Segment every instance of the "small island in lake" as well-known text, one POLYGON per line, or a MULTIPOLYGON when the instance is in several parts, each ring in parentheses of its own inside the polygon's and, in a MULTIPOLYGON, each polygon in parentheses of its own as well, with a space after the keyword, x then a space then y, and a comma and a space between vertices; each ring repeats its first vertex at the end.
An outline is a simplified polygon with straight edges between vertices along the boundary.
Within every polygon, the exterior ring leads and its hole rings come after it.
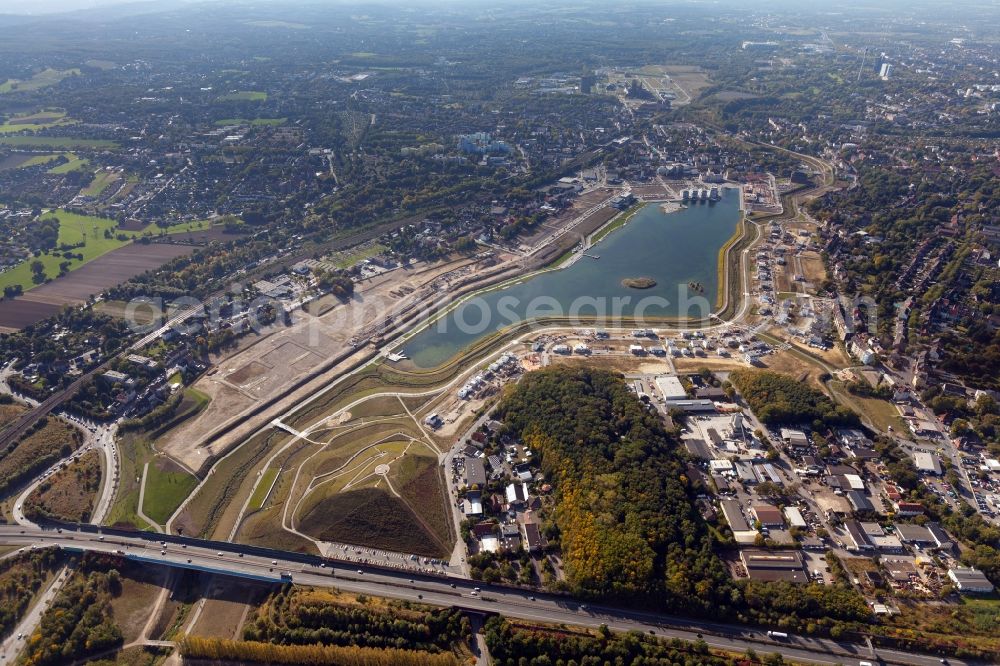
POLYGON ((621 281, 622 285, 629 288, 640 289, 648 289, 656 286, 657 282, 653 279, 649 277, 637 277, 635 278, 626 278, 621 281))

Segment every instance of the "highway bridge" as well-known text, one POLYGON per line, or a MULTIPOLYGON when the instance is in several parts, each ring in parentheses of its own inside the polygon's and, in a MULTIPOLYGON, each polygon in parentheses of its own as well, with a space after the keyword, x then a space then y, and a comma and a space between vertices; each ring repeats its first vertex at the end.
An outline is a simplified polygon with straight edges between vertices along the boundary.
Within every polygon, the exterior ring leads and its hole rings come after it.
MULTIPOLYGON (((309 555, 240 544, 82 525, 38 528, 3 524, 0 528, 0 545, 30 548, 57 547, 70 552, 91 552, 117 555, 125 559, 277 584, 287 583, 336 588, 344 591, 407 600, 532 621, 592 627, 603 625, 618 631, 634 630, 657 636, 695 641, 701 638, 711 647, 741 653, 751 648, 759 653, 777 652, 798 662, 821 664, 858 664, 864 661, 875 663, 926 666, 942 663, 939 657, 879 649, 876 656, 869 646, 825 639, 794 636, 773 641, 765 631, 739 625, 691 619, 582 602, 567 596, 540 593, 520 588, 485 584, 457 577, 422 575, 389 567, 345 562, 309 555)), ((972 664, 976 662, 949 659, 950 664, 972 664)))

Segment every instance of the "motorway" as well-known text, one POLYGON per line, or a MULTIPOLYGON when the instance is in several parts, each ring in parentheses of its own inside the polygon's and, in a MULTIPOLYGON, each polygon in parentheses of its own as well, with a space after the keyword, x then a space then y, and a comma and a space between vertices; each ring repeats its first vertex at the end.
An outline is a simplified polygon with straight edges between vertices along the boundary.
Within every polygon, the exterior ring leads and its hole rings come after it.
MULTIPOLYGON (((695 641, 702 637, 709 646, 739 654, 751 648, 759 652, 779 652, 790 660, 818 664, 845 664, 876 660, 868 646, 843 642, 794 636, 781 640, 771 640, 764 631, 736 625, 690 619, 598 605, 587 605, 564 596, 544 594, 516 588, 490 586, 459 578, 427 576, 367 565, 347 564, 332 560, 303 562, 300 554, 263 553, 249 546, 171 537, 171 541, 159 541, 160 535, 145 532, 128 535, 91 533, 69 528, 58 530, 16 526, 0 526, 0 544, 33 548, 55 546, 73 552, 90 551, 117 554, 127 559, 276 583, 291 582, 304 585, 334 587, 344 591, 461 608, 469 611, 548 623, 595 627, 603 624, 616 631, 635 630, 663 637, 695 641)), ((931 666, 940 662, 939 657, 878 649, 877 658, 888 664, 931 666)), ((973 664, 962 660, 949 660, 953 664, 973 664)))

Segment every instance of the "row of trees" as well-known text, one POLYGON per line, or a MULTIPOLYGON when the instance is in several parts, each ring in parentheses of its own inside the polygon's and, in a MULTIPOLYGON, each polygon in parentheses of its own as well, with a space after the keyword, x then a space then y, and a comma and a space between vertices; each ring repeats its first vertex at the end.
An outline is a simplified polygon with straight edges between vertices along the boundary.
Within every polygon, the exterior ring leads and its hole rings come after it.
POLYGON ((285 587, 278 591, 260 607, 244 629, 244 638, 249 641, 259 641, 284 645, 315 645, 357 646, 371 648, 416 650, 426 653, 450 652, 457 643, 466 641, 471 632, 469 623, 458 610, 413 606, 403 603, 376 603, 360 596, 353 602, 331 592, 285 587))
POLYGON ((346 666, 458 666, 459 660, 451 653, 441 654, 399 649, 379 649, 360 647, 337 647, 318 644, 308 645, 280 645, 256 641, 236 641, 213 638, 189 636, 180 643, 180 652, 185 659, 232 663, 250 663, 346 666))
MULTIPOLYGON (((688 643, 675 639, 669 641, 661 640, 634 632, 613 634, 603 625, 596 635, 591 633, 549 630, 537 627, 528 628, 497 616, 489 619, 484 628, 484 636, 492 658, 498 666, 552 666, 556 664, 598 666, 606 664, 624 664, 648 666, 672 666, 677 663, 692 666, 731 666, 733 660, 711 654, 705 642, 688 643)), ((764 663, 781 663, 780 657, 776 660, 771 656, 764 663)), ((749 660, 740 663, 753 663, 749 660)))

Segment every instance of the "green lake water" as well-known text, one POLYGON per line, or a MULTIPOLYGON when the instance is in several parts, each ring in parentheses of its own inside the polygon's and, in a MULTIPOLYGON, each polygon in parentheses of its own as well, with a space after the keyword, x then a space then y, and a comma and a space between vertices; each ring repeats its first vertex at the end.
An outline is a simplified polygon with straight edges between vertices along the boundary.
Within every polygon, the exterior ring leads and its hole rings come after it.
POLYGON ((578 316, 583 320, 603 319, 608 326, 614 325, 616 317, 644 316, 651 319, 676 316, 704 317, 715 309, 718 285, 718 251, 731 237, 741 216, 738 189, 723 189, 722 199, 715 203, 697 203, 679 211, 666 214, 657 203, 647 204, 637 212, 625 226, 612 232, 587 252, 600 258, 581 257, 569 267, 545 272, 473 297, 408 340, 402 348, 418 368, 430 368, 441 364, 469 345, 490 334, 519 322, 542 316, 578 316), (634 289, 623 286, 620 281, 632 277, 651 277, 658 283, 652 289, 634 289), (690 289, 688 283, 700 283, 702 289, 690 289))

